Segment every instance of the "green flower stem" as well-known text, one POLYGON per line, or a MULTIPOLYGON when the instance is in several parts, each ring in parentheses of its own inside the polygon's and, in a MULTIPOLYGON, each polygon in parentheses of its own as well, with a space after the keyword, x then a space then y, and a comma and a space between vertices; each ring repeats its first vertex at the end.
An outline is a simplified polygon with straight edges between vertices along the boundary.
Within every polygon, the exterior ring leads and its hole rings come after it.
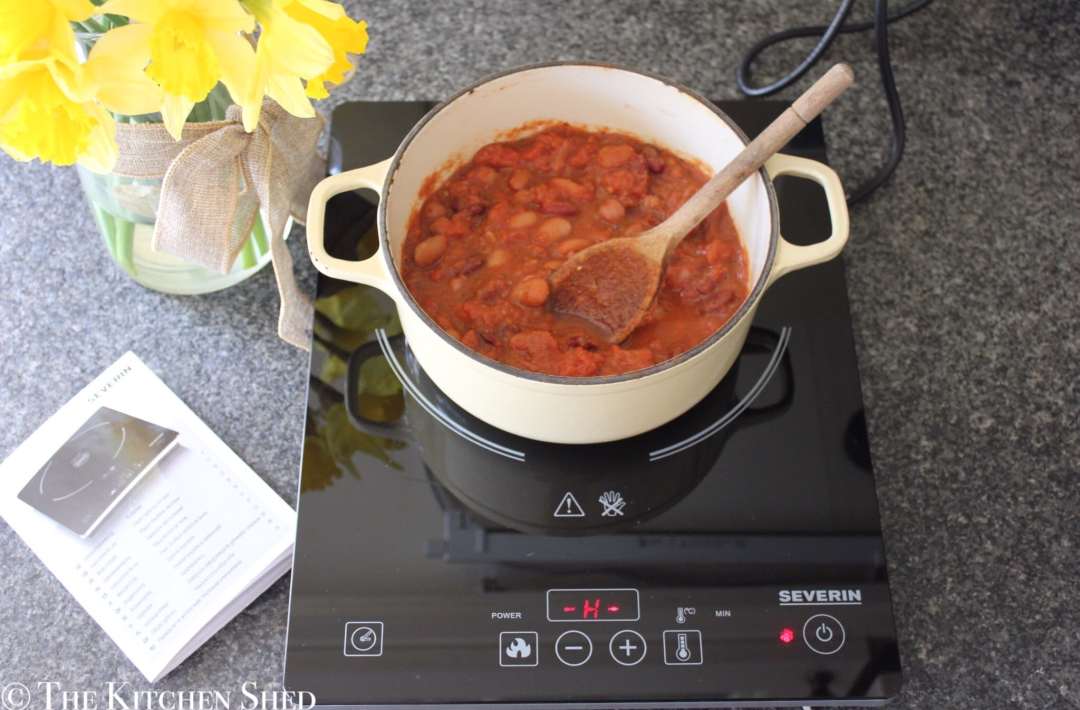
POLYGON ((92 207, 110 255, 115 262, 117 258, 115 240, 116 236, 116 227, 114 218, 100 206, 91 201, 90 203, 92 207))
POLYGON ((112 14, 107 14, 102 17, 110 29, 122 26, 129 24, 129 19, 124 16, 112 14))
POLYGON ((227 95, 222 95, 220 88, 214 88, 210 93, 205 101, 208 107, 208 116, 207 120, 218 121, 225 119, 227 108, 230 102, 227 95))
POLYGON ((254 222, 253 231, 253 239, 255 240, 259 256, 266 254, 269 248, 268 241, 268 237, 262 219, 261 214, 257 214, 254 222))
POLYGON ((104 20, 100 20, 94 17, 90 17, 78 24, 86 28, 88 32, 97 33, 105 33, 109 28, 104 20))
POLYGON ((116 227, 115 237, 116 259, 118 264, 131 275, 135 275, 135 268, 133 260, 133 247, 134 223, 123 219, 115 218, 116 227))
POLYGON ((257 262, 257 258, 255 254, 254 239, 252 236, 244 243, 239 256, 241 267, 246 270, 254 267, 257 262))

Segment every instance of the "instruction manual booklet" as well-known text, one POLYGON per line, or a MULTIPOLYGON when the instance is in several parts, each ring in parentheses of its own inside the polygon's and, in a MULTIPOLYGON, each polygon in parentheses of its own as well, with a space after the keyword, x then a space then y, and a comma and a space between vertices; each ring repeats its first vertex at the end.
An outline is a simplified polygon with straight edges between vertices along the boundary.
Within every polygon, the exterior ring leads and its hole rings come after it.
POLYGON ((139 358, 129 351, 52 416, 0 466, 0 514, 151 682, 167 674, 286 572, 290 566, 296 513, 198 418, 139 358))

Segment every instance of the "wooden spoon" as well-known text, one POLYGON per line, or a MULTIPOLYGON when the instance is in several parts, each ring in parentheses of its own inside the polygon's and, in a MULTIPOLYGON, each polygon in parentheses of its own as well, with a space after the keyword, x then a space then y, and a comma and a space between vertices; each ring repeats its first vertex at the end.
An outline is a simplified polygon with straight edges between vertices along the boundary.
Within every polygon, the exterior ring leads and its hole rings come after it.
POLYGON ((848 63, 835 65, 750 143, 722 170, 714 176, 665 221, 640 235, 610 239, 578 252, 550 275, 551 295, 549 302, 554 311, 586 318, 606 330, 611 343, 621 342, 638 326, 654 300, 660 284, 666 258, 685 237, 741 184, 853 83, 854 75, 848 63))

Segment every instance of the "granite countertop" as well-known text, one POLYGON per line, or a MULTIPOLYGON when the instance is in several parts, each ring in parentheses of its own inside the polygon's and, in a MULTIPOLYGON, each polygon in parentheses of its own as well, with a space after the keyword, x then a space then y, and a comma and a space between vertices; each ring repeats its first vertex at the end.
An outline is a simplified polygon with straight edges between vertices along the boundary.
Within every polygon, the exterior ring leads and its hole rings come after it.
MULTIPOLYGON (((1073 160, 1080 152, 1080 5, 1063 0, 1031 3, 942 1, 892 29, 893 60, 908 122, 908 151, 892 183, 852 214, 852 240, 845 256, 906 682, 895 708, 1080 707, 1080 358, 1080 177, 1073 160)), ((110 264, 72 171, 0 159, 0 456, 5 456, 86 382, 131 348, 287 501, 295 503, 307 370, 307 355, 275 339, 277 297, 269 269, 230 291, 197 298, 165 296, 141 288, 110 264)), ((735 98, 734 71, 740 53, 766 32, 829 19, 837 3, 760 0, 733 2, 347 2, 371 24, 372 42, 358 74, 333 100, 437 98, 488 73, 528 61, 577 58, 618 62, 676 78, 708 96, 735 98)), ((0 526, 0 683, 56 680, 68 688, 100 688, 109 680, 149 685, 8 527, 0 526)), ((269 688, 280 682, 288 592, 286 577, 156 687, 178 689, 233 689, 250 680, 269 688)), ((851 61, 861 81, 826 117, 832 161, 849 185, 868 175, 886 149, 888 122, 869 37, 840 37, 828 58, 851 61)), ((805 44, 773 50, 760 65, 773 75, 801 59, 805 44)), ((315 282, 297 233, 291 243, 306 288, 315 282)))

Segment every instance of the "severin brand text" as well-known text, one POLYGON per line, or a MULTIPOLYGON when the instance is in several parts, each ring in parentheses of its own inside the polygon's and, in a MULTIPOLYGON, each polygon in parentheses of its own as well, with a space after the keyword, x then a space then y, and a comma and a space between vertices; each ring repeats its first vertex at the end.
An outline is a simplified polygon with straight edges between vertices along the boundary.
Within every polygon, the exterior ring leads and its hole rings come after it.
POLYGON ((858 605, 862 603, 861 591, 856 589, 794 589, 790 590, 780 590, 778 594, 780 605, 858 605))

